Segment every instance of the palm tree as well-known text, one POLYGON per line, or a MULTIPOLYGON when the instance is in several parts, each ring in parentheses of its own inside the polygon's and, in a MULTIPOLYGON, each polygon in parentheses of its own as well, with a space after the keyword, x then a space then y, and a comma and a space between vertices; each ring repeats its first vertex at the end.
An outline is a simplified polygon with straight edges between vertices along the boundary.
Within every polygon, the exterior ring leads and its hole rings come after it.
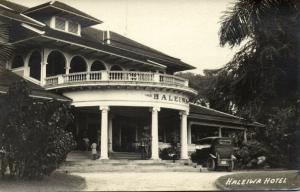
POLYGON ((288 95, 294 94, 297 87, 297 74, 299 59, 299 43, 298 39, 299 29, 299 3, 295 0, 238 0, 230 9, 226 11, 221 19, 221 27, 219 32, 220 42, 221 46, 229 45, 231 47, 240 47, 240 49, 233 58, 223 69, 228 72, 231 77, 233 77, 231 84, 233 94, 237 105, 244 108, 251 109, 253 114, 261 110, 262 103, 277 102, 288 95))
POLYGON ((300 5, 299 1, 295 0, 237 0, 233 6, 225 12, 221 20, 221 27, 219 33, 221 46, 239 47, 239 51, 234 56, 230 62, 223 67, 220 73, 228 77, 226 81, 218 83, 225 84, 231 89, 225 93, 230 94, 232 101, 237 107, 239 115, 252 118, 266 124, 266 129, 256 130, 257 139, 262 142, 269 148, 269 160, 276 166, 287 166, 292 163, 289 158, 292 154, 290 149, 299 151, 295 144, 289 140, 285 139, 283 135, 293 135, 299 127, 300 118, 299 113, 300 108, 299 104, 300 88, 299 84, 300 80, 300 63, 299 59, 300 47, 300 5))

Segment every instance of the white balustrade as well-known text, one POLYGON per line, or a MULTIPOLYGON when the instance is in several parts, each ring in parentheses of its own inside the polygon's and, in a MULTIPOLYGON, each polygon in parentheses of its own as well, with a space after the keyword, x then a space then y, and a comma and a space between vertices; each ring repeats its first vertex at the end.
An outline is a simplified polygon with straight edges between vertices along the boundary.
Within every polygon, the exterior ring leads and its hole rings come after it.
POLYGON ((85 72, 73 73, 48 77, 45 79, 46 83, 46 86, 53 86, 61 84, 65 84, 79 82, 86 82, 91 81, 95 82, 108 81, 119 82, 128 82, 155 83, 171 85, 182 86, 188 87, 188 81, 182 78, 176 76, 149 72, 124 71, 93 71, 91 72, 85 72))
POLYGON ((188 86, 188 81, 185 79, 177 76, 171 75, 161 74, 159 78, 160 82, 160 83, 164 83, 173 85, 184 86, 188 86))
POLYGON ((89 78, 87 78, 91 81, 98 81, 102 80, 102 73, 97 71, 94 71, 89 73, 89 78))
POLYGON ((58 76, 53 76, 51 77, 47 77, 45 80, 46 85, 57 85, 58 83, 58 76))

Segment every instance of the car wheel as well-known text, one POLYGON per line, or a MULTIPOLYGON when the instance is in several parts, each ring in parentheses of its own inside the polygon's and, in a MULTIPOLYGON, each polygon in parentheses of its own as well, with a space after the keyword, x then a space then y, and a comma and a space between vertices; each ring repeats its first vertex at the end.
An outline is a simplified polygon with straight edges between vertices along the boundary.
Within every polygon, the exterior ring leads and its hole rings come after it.
POLYGON ((232 160, 229 164, 228 168, 227 169, 228 172, 232 172, 234 168, 234 161, 232 160))
POLYGON ((208 170, 214 171, 215 169, 216 171, 216 164, 214 159, 212 158, 208 158, 207 165, 208 170))

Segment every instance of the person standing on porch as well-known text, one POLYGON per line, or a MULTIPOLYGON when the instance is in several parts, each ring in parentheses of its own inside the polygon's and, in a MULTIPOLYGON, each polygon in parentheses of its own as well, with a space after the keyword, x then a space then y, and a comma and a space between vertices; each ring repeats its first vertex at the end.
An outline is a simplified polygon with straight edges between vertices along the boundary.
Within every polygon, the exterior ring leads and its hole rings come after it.
POLYGON ((91 146, 92 156, 93 160, 96 160, 97 158, 97 151, 96 147, 97 149, 97 145, 94 141, 91 146))

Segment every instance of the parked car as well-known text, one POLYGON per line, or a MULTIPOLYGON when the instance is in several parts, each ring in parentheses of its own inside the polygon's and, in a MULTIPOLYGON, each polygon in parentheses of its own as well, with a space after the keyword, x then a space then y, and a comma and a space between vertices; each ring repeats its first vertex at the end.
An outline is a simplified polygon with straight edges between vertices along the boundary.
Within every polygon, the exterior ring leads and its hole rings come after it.
POLYGON ((215 170, 222 167, 227 169, 228 171, 232 171, 234 168, 234 160, 236 159, 233 154, 234 152, 234 147, 231 138, 223 137, 208 137, 198 140, 196 143, 196 149, 197 157, 201 158, 200 162, 205 163, 210 170, 215 170))

